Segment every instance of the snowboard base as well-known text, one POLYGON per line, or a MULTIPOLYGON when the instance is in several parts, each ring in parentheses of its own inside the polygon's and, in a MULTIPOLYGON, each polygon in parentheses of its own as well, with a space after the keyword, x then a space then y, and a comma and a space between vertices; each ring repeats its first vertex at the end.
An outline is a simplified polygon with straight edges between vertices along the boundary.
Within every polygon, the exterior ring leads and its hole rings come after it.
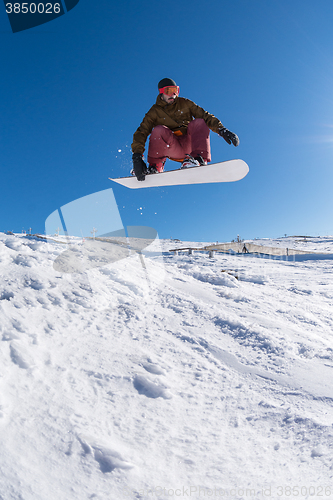
POLYGON ((195 166, 184 169, 179 169, 153 174, 146 175, 145 181, 138 181, 135 176, 131 176, 119 178, 109 178, 110 180, 130 189, 136 189, 154 187, 159 187, 177 185, 204 184, 209 183, 234 182, 240 180, 246 176, 249 171, 249 166, 242 160, 236 159, 227 161, 200 166, 195 166))

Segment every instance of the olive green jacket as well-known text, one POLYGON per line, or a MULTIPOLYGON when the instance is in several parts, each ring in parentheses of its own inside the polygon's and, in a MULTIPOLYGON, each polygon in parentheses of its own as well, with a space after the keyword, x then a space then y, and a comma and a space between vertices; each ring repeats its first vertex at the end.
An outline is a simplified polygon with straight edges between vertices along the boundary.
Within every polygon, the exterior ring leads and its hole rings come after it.
POLYGON ((217 134, 219 129, 223 127, 222 123, 213 115, 203 109, 190 100, 182 97, 177 97, 173 103, 169 104, 163 100, 160 94, 155 103, 146 114, 140 126, 134 134, 133 138, 132 149, 133 153, 138 153, 143 154, 147 138, 157 125, 163 125, 175 132, 179 131, 183 134, 186 134, 188 125, 193 119, 200 118, 204 119, 208 127, 217 134))

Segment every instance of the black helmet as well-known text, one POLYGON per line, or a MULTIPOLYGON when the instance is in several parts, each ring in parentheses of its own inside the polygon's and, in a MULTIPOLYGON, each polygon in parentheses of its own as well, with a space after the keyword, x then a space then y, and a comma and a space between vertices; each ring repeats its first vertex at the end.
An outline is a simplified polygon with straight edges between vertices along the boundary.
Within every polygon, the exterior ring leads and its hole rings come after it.
POLYGON ((173 80, 169 78, 163 78, 158 84, 158 89, 160 90, 162 88, 169 86, 177 86, 176 82, 173 80))

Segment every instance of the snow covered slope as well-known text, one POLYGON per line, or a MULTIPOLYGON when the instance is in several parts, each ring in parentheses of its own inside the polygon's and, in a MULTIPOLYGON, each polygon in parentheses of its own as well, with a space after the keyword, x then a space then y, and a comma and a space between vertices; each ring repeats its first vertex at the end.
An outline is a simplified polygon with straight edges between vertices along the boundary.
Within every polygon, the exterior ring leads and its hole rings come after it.
MULTIPOLYGON (((0 500, 95 500, 155 498, 231 498, 235 499, 292 498, 333 498, 333 452, 333 291, 332 260, 287 261, 247 256, 218 254, 211 260, 207 254, 173 255, 166 252, 176 243, 162 240, 164 254, 156 244, 143 256, 136 253, 102 267, 94 267, 82 274, 61 273, 53 268, 53 262, 67 248, 63 243, 0 233, 0 440, 0 500)), ((333 238, 318 238, 310 243, 312 251, 333 253, 333 238)), ((263 244, 275 246, 276 242, 264 239, 263 244)))

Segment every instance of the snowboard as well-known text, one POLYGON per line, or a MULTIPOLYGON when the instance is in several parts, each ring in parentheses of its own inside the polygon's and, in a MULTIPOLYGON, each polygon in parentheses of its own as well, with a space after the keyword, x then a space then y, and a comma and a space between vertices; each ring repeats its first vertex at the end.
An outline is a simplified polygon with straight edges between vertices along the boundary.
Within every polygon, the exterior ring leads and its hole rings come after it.
POLYGON ((248 165, 242 160, 237 159, 200 166, 195 166, 184 169, 179 169, 153 174, 147 174, 144 181, 138 181, 136 177, 132 176, 117 178, 109 178, 110 180, 130 189, 134 189, 169 186, 212 183, 231 182, 240 180, 246 176, 249 170, 248 165))

